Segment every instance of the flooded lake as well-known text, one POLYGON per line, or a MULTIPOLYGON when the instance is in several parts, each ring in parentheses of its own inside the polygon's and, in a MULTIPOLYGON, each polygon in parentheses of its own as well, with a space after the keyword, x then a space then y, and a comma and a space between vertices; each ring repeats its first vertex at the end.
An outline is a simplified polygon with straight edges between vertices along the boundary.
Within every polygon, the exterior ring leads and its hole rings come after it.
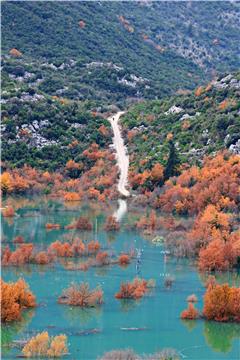
MULTIPOLYGON (((201 321, 181 321, 180 314, 186 306, 186 296, 195 293, 198 298, 197 308, 202 309, 203 304, 202 297, 205 291, 202 279, 195 266, 186 260, 165 256, 163 246, 157 246, 142 237, 138 232, 129 230, 123 225, 137 216, 137 212, 127 212, 124 204, 120 203, 119 218, 122 224, 120 232, 107 234, 103 229, 103 224, 107 215, 117 212, 117 203, 105 209, 95 203, 87 204, 76 203, 72 206, 44 198, 32 200, 22 199, 16 200, 18 216, 13 219, 2 218, 2 234, 3 244, 12 246, 12 240, 19 235, 24 236, 26 242, 32 242, 44 250, 51 242, 77 236, 84 240, 98 239, 104 249, 112 253, 128 252, 132 249, 140 249, 142 253, 140 266, 136 268, 136 259, 133 259, 128 267, 123 268, 118 265, 90 268, 87 272, 66 270, 66 266, 72 259, 61 260, 53 265, 42 266, 32 265, 21 267, 6 267, 2 269, 2 276, 5 281, 14 281, 23 276, 37 298, 38 307, 24 312, 22 321, 2 327, 2 359, 11 359, 20 354, 20 350, 8 346, 13 340, 29 338, 38 332, 46 330, 52 335, 63 333, 68 336, 69 355, 65 359, 93 360, 112 349, 131 348, 140 354, 149 354, 165 348, 173 348, 177 350, 181 358, 202 360, 217 359, 240 359, 240 325, 201 321), (91 288, 100 284, 104 292, 104 304, 97 309, 84 309, 58 304, 56 299, 71 282, 88 281, 91 288), (135 276, 156 280, 156 287, 145 297, 137 301, 120 301, 114 298, 122 281, 132 280, 135 276), (81 215, 87 215, 93 225, 93 231, 85 232, 60 229, 49 231, 45 229, 45 223, 56 223, 66 226, 81 215), (165 287, 165 278, 171 276, 174 280, 170 288, 165 287)), ((217 280, 239 283, 239 276, 235 273, 226 273, 217 280)))

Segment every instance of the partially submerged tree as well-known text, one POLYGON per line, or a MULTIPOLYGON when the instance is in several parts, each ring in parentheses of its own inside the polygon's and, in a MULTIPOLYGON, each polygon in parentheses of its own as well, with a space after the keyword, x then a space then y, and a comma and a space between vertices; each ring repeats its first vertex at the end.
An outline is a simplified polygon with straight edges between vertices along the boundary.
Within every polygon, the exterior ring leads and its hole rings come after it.
POLYGON ((42 332, 31 338, 24 347, 22 351, 23 355, 28 358, 40 357, 43 358, 58 358, 64 355, 68 352, 67 343, 67 339, 66 335, 58 335, 54 337, 49 336, 48 332, 42 332))
POLYGON ((103 292, 100 287, 98 287, 92 290, 90 290, 89 285, 88 283, 81 283, 80 285, 76 285, 74 284, 65 290, 64 290, 62 294, 58 299, 58 303, 76 306, 85 307, 94 307, 103 303, 103 292))

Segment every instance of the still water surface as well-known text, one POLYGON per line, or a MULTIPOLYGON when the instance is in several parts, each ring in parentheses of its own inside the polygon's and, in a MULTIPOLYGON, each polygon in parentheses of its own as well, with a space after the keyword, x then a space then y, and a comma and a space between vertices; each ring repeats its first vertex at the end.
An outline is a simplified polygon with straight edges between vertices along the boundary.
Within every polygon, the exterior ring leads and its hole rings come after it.
MULTIPOLYGON (((149 354, 168 347, 176 349, 182 358, 194 360, 225 359, 240 359, 240 325, 198 321, 182 321, 178 316, 186 306, 186 297, 192 293, 196 294, 199 300, 197 307, 202 310, 202 297, 205 290, 201 277, 194 266, 187 261, 164 256, 163 247, 154 245, 136 232, 122 229, 118 234, 107 234, 102 228, 106 214, 114 213, 118 209, 102 209, 96 204, 83 205, 80 203, 70 207, 55 201, 40 198, 33 201, 16 200, 19 205, 18 214, 14 221, 3 219, 2 226, 2 238, 5 243, 11 243, 14 237, 18 235, 24 236, 27 242, 33 242, 43 249, 52 241, 77 236, 85 240, 98 239, 103 247, 114 252, 128 251, 133 248, 142 249, 142 261, 139 276, 156 280, 156 288, 147 296, 139 301, 117 301, 113 295, 118 291, 121 281, 131 280, 137 275, 135 259, 127 268, 122 268, 117 265, 100 268, 93 268, 86 272, 65 270, 64 261, 53 266, 40 266, 32 265, 19 268, 8 267, 2 269, 2 276, 5 281, 14 281, 22 275, 36 296, 39 305, 36 309, 24 312, 23 321, 2 327, 2 359, 12 359, 21 352, 7 346, 12 340, 28 338, 37 332, 46 330, 52 335, 63 333, 68 336, 69 354, 64 358, 75 360, 94 360, 105 352, 113 349, 132 348, 139 354, 149 354), (100 284, 104 292, 104 304, 98 309, 81 309, 57 304, 57 298, 70 283, 86 281, 93 287, 100 284), (75 218, 84 214, 88 216, 94 225, 93 232, 71 232, 67 230, 45 231, 46 222, 68 225, 75 218), (165 289, 164 282, 167 275, 175 279, 171 289, 165 289), (125 328, 140 328, 131 331, 125 328), (92 329, 97 330, 91 334, 92 329)), ((238 274, 224 274, 220 281, 239 282, 238 274)), ((122 218, 123 225, 127 217, 129 221, 138 215, 130 212, 122 218)))

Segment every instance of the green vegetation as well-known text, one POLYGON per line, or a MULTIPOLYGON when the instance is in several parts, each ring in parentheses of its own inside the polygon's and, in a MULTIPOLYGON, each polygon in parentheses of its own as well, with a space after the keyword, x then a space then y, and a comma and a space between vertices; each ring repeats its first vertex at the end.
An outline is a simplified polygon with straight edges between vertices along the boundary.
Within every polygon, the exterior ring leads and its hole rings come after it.
POLYGON ((2 52, 5 57, 13 47, 22 52, 22 57, 16 60, 5 59, 3 63, 4 74, 22 76, 29 71, 33 76, 23 82, 34 83, 36 88, 50 95, 58 95, 77 100, 88 99, 96 101, 98 105, 115 103, 121 106, 136 99, 146 98, 155 99, 171 94, 180 89, 192 88, 202 80, 209 76, 209 70, 233 70, 238 66, 238 42, 239 38, 237 34, 238 4, 223 2, 219 3, 155 2, 150 3, 132 2, 127 3, 121 2, 51 2, 17 1, 2 3, 2 52))
POLYGON ((219 3, 154 2, 150 3, 132 2, 95 2, 24 2, 16 1, 2 3, 2 25, 4 30, 2 34, 2 130, 3 136, 2 147, 3 161, 13 167, 20 167, 25 163, 38 168, 53 170, 63 166, 70 159, 81 161, 81 153, 93 143, 105 148, 111 143, 111 129, 105 117, 119 108, 130 108, 124 119, 124 127, 126 131, 134 129, 134 135, 128 145, 132 164, 138 163, 141 158, 152 159, 144 167, 148 168, 157 161, 166 165, 169 152, 167 134, 172 132, 174 145, 182 161, 198 158, 207 153, 235 144, 239 136, 238 110, 239 106, 237 88, 231 86, 221 89, 214 87, 197 97, 189 91, 210 77, 210 70, 228 70, 237 68, 237 25, 238 3, 219 3), (178 113, 164 114, 174 105, 183 109, 178 113), (103 125, 109 130, 104 136, 98 129, 103 125), (219 105, 224 99, 228 102, 226 107, 219 109, 219 105), (191 26, 186 19, 191 19, 191 26))
POLYGON ((239 87, 240 73, 221 78, 214 83, 206 87, 201 87, 194 93, 189 93, 184 95, 174 96, 163 100, 149 101, 145 101, 130 107, 128 111, 123 118, 122 122, 125 134, 127 134, 126 139, 132 165, 139 166, 140 160, 145 159, 149 160, 142 166, 142 170, 151 168, 154 163, 159 162, 165 165, 168 157, 169 149, 168 145, 169 141, 168 136, 172 137, 179 155, 181 162, 201 160, 205 154, 209 154, 218 150, 234 146, 239 138, 240 131, 239 110, 240 106, 239 97, 239 87))
POLYGON ((82 152, 86 149, 93 143, 97 143, 100 148, 108 146, 111 140, 110 125, 107 120, 98 115, 96 115, 88 110, 89 104, 71 101, 61 103, 58 99, 53 99, 50 97, 42 96, 38 101, 22 100, 25 95, 32 99, 28 92, 23 96, 21 92, 18 97, 11 98, 8 102, 2 105, 2 131, 3 135, 2 144, 2 160, 6 162, 13 167, 20 167, 26 164, 43 169, 54 170, 64 166, 68 160, 73 159, 77 162, 82 161, 82 152), (105 137, 99 132, 99 128, 103 125, 109 130, 105 137))

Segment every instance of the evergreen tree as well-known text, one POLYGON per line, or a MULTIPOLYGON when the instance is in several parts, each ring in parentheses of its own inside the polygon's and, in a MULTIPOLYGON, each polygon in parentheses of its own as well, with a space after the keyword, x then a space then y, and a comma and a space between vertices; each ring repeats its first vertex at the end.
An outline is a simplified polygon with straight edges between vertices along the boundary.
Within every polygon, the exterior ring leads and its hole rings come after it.
POLYGON ((175 146, 172 140, 169 140, 169 155, 165 170, 164 171, 164 181, 165 181, 171 177, 177 175, 178 175, 179 171, 178 170, 178 166, 180 163, 180 161, 177 154, 175 146))

